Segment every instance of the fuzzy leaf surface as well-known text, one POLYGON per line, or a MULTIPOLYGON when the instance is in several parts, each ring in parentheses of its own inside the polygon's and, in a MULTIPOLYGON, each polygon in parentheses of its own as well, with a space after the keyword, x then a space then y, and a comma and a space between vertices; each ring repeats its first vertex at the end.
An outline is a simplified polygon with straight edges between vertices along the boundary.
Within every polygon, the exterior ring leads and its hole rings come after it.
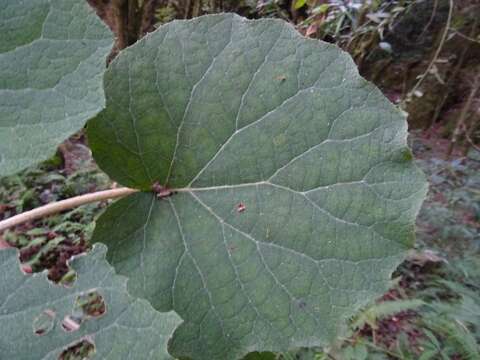
POLYGON ((358 308, 387 290, 390 275, 413 243, 413 222, 427 189, 423 174, 416 168, 406 144, 407 126, 403 115, 373 86, 360 77, 350 57, 333 45, 301 37, 290 25, 275 19, 250 21, 228 13, 169 23, 122 53, 105 74, 107 108, 88 124, 89 139, 96 160, 109 175, 124 185, 146 190, 156 182, 178 191, 170 197, 161 199, 148 192, 134 194, 113 204, 98 221, 93 240, 109 244, 108 259, 120 273, 129 277, 128 287, 134 295, 146 298, 160 311, 175 310, 185 321, 176 331, 169 348, 173 356, 197 359, 236 359, 251 351, 282 351, 293 347, 329 345, 342 330, 342 323, 358 308))
POLYGON ((175 313, 160 313, 153 309, 147 301, 132 298, 127 292, 126 279, 122 276, 117 275, 105 259, 106 247, 100 244, 95 246, 91 252, 74 260, 72 264, 78 277, 72 287, 67 288, 51 283, 45 273, 27 276, 20 271, 17 250, 11 249, 0 251, 0 268, 2 275, 0 279, 0 354, 2 359, 42 360, 57 359, 64 349, 84 338, 94 343, 96 351, 92 359, 130 360, 171 359, 167 352, 167 342, 174 330, 181 320, 175 313), (67 316, 72 316, 76 298, 93 290, 100 294, 106 303, 106 312, 98 318, 86 319, 77 331, 67 332, 62 327, 62 321, 67 316), (48 314, 53 322, 43 335, 34 334, 34 327, 39 318, 48 314))
POLYGON ((102 84, 102 76, 106 66, 106 56, 112 47, 113 35, 84 0, 30 0, 26 1, 10 0, 0 0, 0 119, 0 176, 6 176, 53 155, 57 146, 70 135, 82 128, 86 121, 103 109, 105 102, 102 84))

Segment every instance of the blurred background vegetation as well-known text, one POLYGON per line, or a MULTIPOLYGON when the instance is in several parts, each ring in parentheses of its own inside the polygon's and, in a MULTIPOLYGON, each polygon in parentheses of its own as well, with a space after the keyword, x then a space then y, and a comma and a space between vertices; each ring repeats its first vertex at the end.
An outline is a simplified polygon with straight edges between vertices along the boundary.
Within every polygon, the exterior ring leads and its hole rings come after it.
MULTIPOLYGON (((284 19, 306 36, 337 44, 351 55, 363 76, 377 85, 391 101, 407 113, 411 133, 409 141, 418 163, 430 179, 430 190, 417 222, 417 247, 393 275, 394 285, 389 292, 351 319, 348 336, 326 352, 319 349, 301 349, 285 354, 251 354, 247 359, 334 359, 338 360, 395 359, 480 359, 480 145, 480 0, 189 0, 87 0, 118 37, 109 61, 123 48, 131 44, 163 23, 176 19, 187 19, 205 14, 232 11, 249 18, 272 17, 284 19)), ((51 160, 12 176, 0 179, 0 220, 53 201, 115 186, 96 166, 92 159, 83 134, 79 133, 61 145, 56 156, 51 160)), ((67 259, 88 249, 88 241, 96 218, 105 207, 105 203, 88 205, 18 227, 5 233, 0 240, 0 244, 19 247, 24 270, 28 272, 48 270, 50 279, 60 282, 72 281, 73 275, 68 268, 67 259)), ((92 351, 92 347, 78 345, 61 355, 65 359, 82 359, 92 351)))

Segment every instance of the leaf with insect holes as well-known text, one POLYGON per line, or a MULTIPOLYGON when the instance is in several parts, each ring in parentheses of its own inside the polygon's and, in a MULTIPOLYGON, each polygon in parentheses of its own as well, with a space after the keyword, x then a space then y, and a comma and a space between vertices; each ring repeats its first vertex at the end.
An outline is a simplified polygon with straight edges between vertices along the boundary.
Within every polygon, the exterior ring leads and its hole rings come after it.
POLYGON ((303 38, 291 26, 277 19, 247 20, 230 13, 168 23, 124 52, 114 61, 105 76, 107 108, 88 124, 88 137, 97 162, 114 179, 123 185, 147 190, 157 183, 174 190, 168 198, 143 191, 114 203, 100 218, 92 239, 109 245, 107 257, 119 272, 129 277, 128 287, 134 295, 147 298, 158 311, 175 310, 185 321, 176 331, 169 347, 173 356, 197 359, 235 359, 250 351, 282 351, 293 347, 329 345, 341 331, 345 319, 361 306, 383 293, 388 288, 390 275, 412 245, 414 220, 427 188, 423 174, 416 168, 406 144, 407 128, 404 116, 373 86, 360 77, 350 57, 331 44, 303 38))
POLYGON ((106 56, 112 47, 113 39, 111 32, 102 22, 84 0, 30 0, 26 1, 10 0, 0 0, 0 115, 0 176, 11 174, 39 161, 47 159, 54 154, 56 146, 70 135, 82 128, 87 120, 99 112, 104 106, 105 101, 102 85, 102 76, 106 66, 106 56))
POLYGON ((117 275, 105 259, 106 246, 97 244, 90 253, 79 257, 71 263, 76 271, 76 279, 73 285, 67 288, 52 283, 46 278, 46 273, 30 275, 23 274, 19 266, 17 249, 0 250, 0 268, 2 275, 0 279, 0 358, 29 360, 48 359, 57 359, 64 349, 83 340, 95 345, 95 354, 91 359, 131 360, 171 359, 166 350, 166 344, 174 330, 181 320, 174 312, 162 314, 153 309, 147 301, 131 298, 126 289, 126 278, 117 275), (81 316, 75 306, 91 292, 96 292, 104 302, 104 312, 98 316, 81 316))

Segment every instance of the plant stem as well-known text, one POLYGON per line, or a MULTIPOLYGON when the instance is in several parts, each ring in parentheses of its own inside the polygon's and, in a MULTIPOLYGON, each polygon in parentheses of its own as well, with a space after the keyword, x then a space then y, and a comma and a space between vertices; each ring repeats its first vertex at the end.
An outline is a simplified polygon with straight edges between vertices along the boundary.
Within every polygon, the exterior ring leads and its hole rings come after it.
POLYGON ((466 129, 466 120, 473 101, 475 97, 476 92, 480 89, 480 73, 475 78, 474 83, 472 87, 466 102, 462 109, 457 121, 456 125, 451 138, 450 142, 449 147, 446 154, 446 159, 450 158, 454 148, 457 143, 460 139, 461 135, 468 134, 468 129, 466 129))
POLYGON ((155 20, 155 12, 158 7, 160 7, 161 3, 159 0, 144 0, 141 5, 139 11, 139 22, 137 38, 140 39, 146 34, 154 30, 155 20))
POLYGON ((12 227, 19 225, 26 222, 41 218, 60 212, 89 203, 122 197, 137 192, 138 190, 124 187, 80 195, 75 197, 51 203, 45 205, 0 221, 0 232, 12 227))
MULTIPOLYGON (((456 64, 453 71, 446 81, 446 88, 447 90, 438 104, 432 117, 429 127, 433 127, 437 121, 437 120, 440 115, 441 110, 442 110, 447 99, 451 92, 452 85, 456 79, 461 69, 464 64, 467 54, 471 47, 471 43, 466 42, 463 48, 456 64)), ((479 21, 476 17, 470 30, 469 35, 473 37, 476 33, 479 21)))
POLYGON ((406 100, 408 100, 411 95, 415 93, 430 72, 438 58, 442 50, 447 38, 448 32, 451 26, 451 22, 452 18, 454 5, 453 0, 449 0, 449 10, 445 28, 440 40, 439 45, 436 50, 433 57, 424 73, 422 74, 417 82, 412 89, 411 89, 402 103, 405 105, 406 100))
POLYGON ((117 50, 119 51, 123 49, 128 46, 128 41, 126 32, 125 21, 126 14, 125 7, 125 0, 113 0, 113 8, 115 19, 115 25, 117 38, 116 43, 117 50))
POLYGON ((140 23, 139 15, 139 11, 138 0, 128 0, 127 8, 126 27, 127 35, 126 35, 128 43, 127 45, 129 46, 133 44, 138 40, 139 30, 138 28, 140 23))

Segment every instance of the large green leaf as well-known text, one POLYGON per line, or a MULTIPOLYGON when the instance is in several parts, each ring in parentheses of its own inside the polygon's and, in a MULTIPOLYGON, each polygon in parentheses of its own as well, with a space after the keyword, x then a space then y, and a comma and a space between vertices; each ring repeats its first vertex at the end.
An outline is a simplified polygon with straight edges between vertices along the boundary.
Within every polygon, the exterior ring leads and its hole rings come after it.
POLYGON ((88 255, 77 258, 73 263, 77 276, 74 286, 67 288, 53 284, 48 280, 45 273, 26 276, 20 270, 16 249, 0 250, 0 268, 2 275, 0 279, 0 359, 34 360, 43 359, 57 359, 63 349, 79 340, 86 339, 93 342, 96 347, 95 359, 130 360, 170 359, 166 349, 166 344, 174 329, 181 321, 175 313, 162 314, 155 311, 147 301, 134 299, 126 292, 126 278, 116 275, 105 259, 106 247, 98 244, 88 255), (74 317, 76 299, 92 291, 96 291, 106 303, 106 312, 99 318, 86 319, 77 331, 68 332, 63 329, 62 322, 65 317, 74 317), (34 333, 36 326, 40 326, 41 334, 34 333))
POLYGON ((128 285, 133 294, 147 298, 159 311, 175 310, 185 321, 176 331, 170 346, 171 354, 199 359, 234 359, 252 350, 280 351, 299 346, 328 345, 341 330, 344 319, 361 306, 386 290, 390 275, 413 243, 413 223, 427 187, 423 175, 414 165, 406 143, 406 120, 375 88, 360 77, 350 57, 335 46, 301 37, 291 26, 279 20, 248 20, 227 14, 169 23, 119 55, 105 75, 107 108, 88 125, 88 135, 96 160, 109 175, 122 184, 146 190, 156 181, 178 191, 169 198, 158 199, 153 193, 138 193, 114 203, 99 220, 93 239, 109 244, 108 258, 119 272, 130 277, 128 285))
POLYGON ((84 0, 0 0, 0 104, 0 175, 8 175, 36 162, 47 159, 53 154, 57 145, 84 125, 86 120, 98 113, 104 106, 105 101, 102 86, 102 76, 105 69, 106 57, 110 50, 113 42, 111 33, 84 0))

